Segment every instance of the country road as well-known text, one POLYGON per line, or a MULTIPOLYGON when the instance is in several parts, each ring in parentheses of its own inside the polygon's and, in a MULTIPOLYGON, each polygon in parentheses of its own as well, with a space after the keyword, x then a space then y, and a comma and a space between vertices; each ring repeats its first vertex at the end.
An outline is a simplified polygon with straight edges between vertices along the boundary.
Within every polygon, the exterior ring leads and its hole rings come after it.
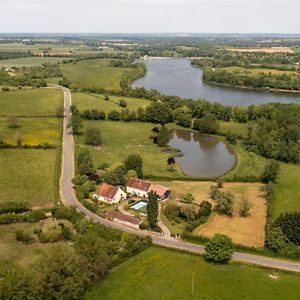
MULTIPOLYGON (((77 210, 85 214, 87 218, 106 226, 139 235, 147 236, 151 236, 153 243, 160 246, 166 247, 198 254, 203 254, 205 251, 203 246, 190 243, 168 236, 164 236, 131 228, 119 223, 110 221, 100 217, 87 209, 79 202, 75 195, 71 181, 75 172, 74 165, 74 150, 73 137, 71 129, 67 127, 71 116, 70 112, 71 98, 71 93, 69 89, 57 86, 53 86, 53 87, 62 89, 64 94, 65 106, 65 112, 63 138, 62 170, 60 182, 60 193, 63 204, 67 206, 73 206, 77 208, 77 210)), ((300 272, 300 263, 291 261, 271 258, 263 256, 249 254, 238 252, 233 253, 233 260, 245 263, 248 263, 271 268, 288 270, 295 272, 300 272)))

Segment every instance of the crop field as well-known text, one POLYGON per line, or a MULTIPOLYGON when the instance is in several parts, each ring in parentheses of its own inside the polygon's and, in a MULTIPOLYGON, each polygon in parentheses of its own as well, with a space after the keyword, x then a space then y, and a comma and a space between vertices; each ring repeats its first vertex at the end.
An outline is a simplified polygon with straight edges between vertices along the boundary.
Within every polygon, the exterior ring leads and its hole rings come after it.
MULTIPOLYGON (((211 238, 214 234, 219 233, 225 234, 231 237, 235 243, 255 247, 261 247, 264 243, 264 235, 266 220, 266 202, 261 192, 259 191, 261 184, 255 183, 224 183, 224 188, 221 190, 231 192, 235 194, 235 202, 233 216, 229 217, 225 215, 221 215, 215 212, 211 215, 207 222, 194 230, 193 234, 205 236, 211 238), (240 217, 239 213, 242 197, 247 197, 249 202, 253 205, 247 217, 240 217)), ((171 182, 161 182, 162 185, 169 187, 172 192, 172 199, 165 203, 177 203, 182 200, 185 194, 192 193, 195 199, 193 203, 199 204, 203 201, 207 201, 211 202, 214 208, 216 202, 210 198, 210 187, 216 183, 212 182, 196 182, 175 181, 171 182)), ((168 219, 164 217, 164 221, 173 234, 181 234, 184 229, 185 224, 170 223, 168 219)))
POLYGON ((227 50, 235 52, 251 52, 255 53, 256 52, 273 53, 294 53, 294 51, 292 48, 288 47, 272 47, 270 48, 233 48, 227 49, 227 50))
MULTIPOLYGON (((101 131, 103 142, 103 146, 101 149, 90 147, 92 151, 94 162, 96 167, 105 162, 110 164, 111 168, 115 167, 122 163, 130 154, 135 153, 140 154, 143 159, 145 175, 168 176, 183 176, 177 167, 173 172, 167 169, 167 158, 172 155, 170 152, 163 152, 163 148, 160 148, 152 142, 151 136, 151 130, 155 125, 150 123, 130 122, 96 121, 84 121, 84 128, 93 127, 98 127, 101 131)), ((80 136, 75 139, 77 143, 82 144, 84 141, 83 136, 80 136)), ((169 128, 177 126, 173 124, 168 126, 169 128)))
POLYGON ((18 201, 27 201, 34 206, 39 206, 50 205, 59 200, 58 199, 59 160, 60 150, 19 149, 1 149, 0 154, 0 160, 1 164, 0 173, 0 202, 6 202, 11 200, 18 201))
POLYGON ((72 96, 72 103, 76 105, 81 112, 85 110, 90 109, 88 110, 95 109, 108 113, 113 110, 121 111, 125 108, 119 107, 119 100, 124 99, 127 103, 127 109, 136 111, 140 107, 145 108, 150 105, 150 101, 142 99, 135 98, 131 98, 119 96, 109 96, 109 101, 104 100, 105 95, 93 95, 81 93, 74 93, 72 96))
POLYGON ((4 141, 8 144, 16 144, 16 135, 21 136, 23 144, 36 145, 46 143, 56 145, 60 144, 62 127, 62 120, 53 117, 51 118, 18 118, 19 126, 16 128, 8 128, 7 123, 7 117, 0 117, 0 132, 4 137, 4 141))
MULTIPOLYGON (((37 223, 21 223, 5 225, 0 225, 0 264, 6 262, 12 262, 26 268, 33 264, 36 260, 40 258, 42 254, 47 252, 58 244, 62 244, 64 242, 50 243, 42 243, 38 242, 27 244, 17 241, 15 237, 15 232, 18 230, 23 230, 27 233, 32 234, 35 228, 40 228, 44 231, 47 231, 48 228, 55 225, 62 220, 56 221, 50 219, 46 219, 41 221, 37 223)), ((70 226, 71 222, 63 221, 64 224, 70 226)))
POLYGON ((21 58, 9 59, 4 60, 0 60, 0 67, 27 67, 38 66, 47 63, 55 63, 60 62, 64 60, 68 60, 68 58, 52 57, 25 57, 21 58))
POLYGON ((33 116, 31 117, 40 116, 55 116, 57 108, 61 105, 63 105, 63 95, 60 90, 50 89, 28 89, 30 90, 13 91, 0 93, 0 116, 16 115, 17 116, 33 116))
POLYGON ((154 247, 150 247, 138 255, 125 262, 111 271, 105 279, 93 285, 86 293, 83 299, 88 300, 117 300, 121 299, 125 300, 130 299, 141 300, 145 299, 150 300, 156 300, 161 299, 168 300, 197 299, 204 299, 215 300, 213 299, 233 300, 237 299, 252 300, 254 299, 261 300, 267 299, 278 300, 284 299, 289 300, 297 299, 300 292, 300 278, 299 274, 291 274, 279 271, 276 278, 272 278, 273 271, 269 269, 257 268, 253 266, 234 263, 227 265, 217 265, 209 264, 201 257, 190 254, 186 254, 166 249, 154 247), (192 281, 193 273, 194 275, 194 284, 193 295, 191 295, 192 281))
POLYGON ((121 91, 120 80, 124 72, 130 70, 126 68, 112 67, 109 66, 110 59, 96 59, 94 60, 89 60, 77 62, 76 64, 61 64, 60 68, 65 76, 69 82, 77 84, 80 88, 97 88, 115 91, 121 91))

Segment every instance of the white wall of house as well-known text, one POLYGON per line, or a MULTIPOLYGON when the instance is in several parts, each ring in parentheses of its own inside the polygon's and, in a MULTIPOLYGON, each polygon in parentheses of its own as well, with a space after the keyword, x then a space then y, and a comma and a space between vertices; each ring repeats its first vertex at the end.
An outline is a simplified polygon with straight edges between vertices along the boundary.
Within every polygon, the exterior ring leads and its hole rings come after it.
POLYGON ((126 194, 123 190, 119 188, 118 191, 113 198, 114 199, 109 199, 105 197, 99 196, 101 195, 95 194, 94 193, 93 198, 98 200, 99 201, 105 202, 110 204, 114 204, 118 203, 121 199, 126 199, 126 194))
POLYGON ((127 193, 141 197, 145 197, 147 198, 148 196, 148 192, 146 191, 144 191, 137 189, 126 186, 128 187, 126 187, 127 193))

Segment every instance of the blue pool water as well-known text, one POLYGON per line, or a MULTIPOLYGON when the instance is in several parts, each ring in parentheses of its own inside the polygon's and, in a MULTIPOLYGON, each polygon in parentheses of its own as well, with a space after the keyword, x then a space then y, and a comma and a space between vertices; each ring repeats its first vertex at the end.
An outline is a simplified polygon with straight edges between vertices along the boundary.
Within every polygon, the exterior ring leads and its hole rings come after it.
POLYGON ((143 201, 141 201, 131 206, 132 208, 138 210, 142 208, 147 205, 147 203, 143 201))

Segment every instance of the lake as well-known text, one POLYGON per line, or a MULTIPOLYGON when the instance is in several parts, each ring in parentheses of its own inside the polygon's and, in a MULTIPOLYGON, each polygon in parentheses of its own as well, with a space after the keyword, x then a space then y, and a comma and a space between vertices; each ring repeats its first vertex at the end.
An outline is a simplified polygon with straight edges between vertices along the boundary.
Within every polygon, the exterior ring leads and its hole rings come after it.
POLYGON ((176 163, 180 166, 183 172, 187 175, 191 176, 210 177, 223 175, 233 167, 235 163, 235 154, 230 150, 226 144, 210 136, 187 130, 176 129, 171 131, 171 137, 168 145, 181 151, 182 156, 175 158, 176 163))
POLYGON ((232 106, 237 105, 243 105, 247 106, 253 104, 259 104, 272 102, 291 103, 300 103, 300 94, 288 93, 279 93, 236 88, 224 87, 202 82, 202 77, 203 71, 199 68, 193 67, 188 59, 161 58, 153 58, 144 60, 148 70, 145 76, 135 81, 132 85, 134 87, 144 87, 147 89, 156 89, 166 95, 175 95, 184 98, 198 99, 201 98, 213 102, 218 102, 223 104, 232 106))

